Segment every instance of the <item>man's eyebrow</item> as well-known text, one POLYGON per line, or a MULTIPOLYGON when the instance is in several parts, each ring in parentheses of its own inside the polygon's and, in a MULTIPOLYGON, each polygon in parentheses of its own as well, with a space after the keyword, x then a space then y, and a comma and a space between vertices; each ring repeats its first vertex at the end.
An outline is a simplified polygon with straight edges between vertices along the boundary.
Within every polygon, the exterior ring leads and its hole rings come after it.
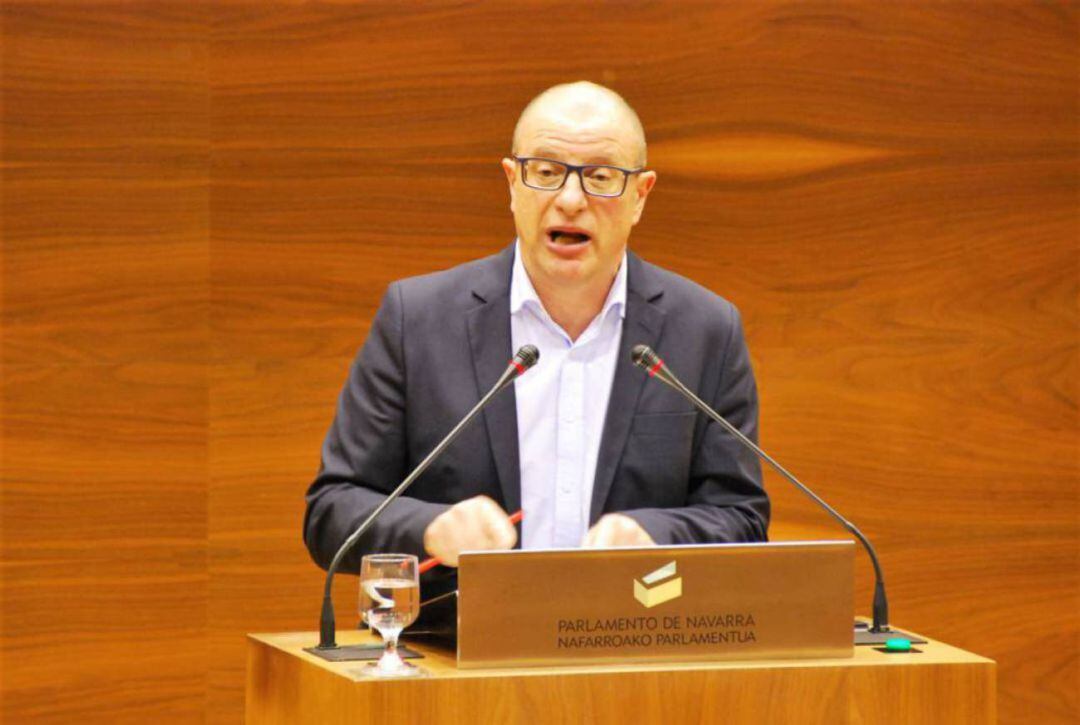
MULTIPOLYGON (((591 156, 585 160, 586 165, 592 164, 614 166, 618 166, 611 156, 603 154, 591 156)), ((559 160, 559 152, 547 147, 539 147, 530 155, 538 157, 549 158, 553 160, 559 160)))
POLYGON ((535 150, 532 155, 541 157, 550 158, 554 160, 558 160, 558 152, 550 148, 546 147, 540 147, 535 150))

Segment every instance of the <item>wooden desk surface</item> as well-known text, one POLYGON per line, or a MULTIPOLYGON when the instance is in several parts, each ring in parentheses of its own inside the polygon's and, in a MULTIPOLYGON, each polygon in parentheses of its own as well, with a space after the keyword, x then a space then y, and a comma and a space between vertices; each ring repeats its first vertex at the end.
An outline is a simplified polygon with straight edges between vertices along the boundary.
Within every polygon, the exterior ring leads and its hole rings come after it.
MULTIPOLYGON (((458 669, 454 650, 426 643, 405 642, 409 647, 422 653, 425 658, 410 661, 426 670, 430 678, 470 678, 517 677, 628 672, 703 670, 744 670, 757 669, 882 666, 901 667, 964 664, 994 664, 992 660, 928 638, 928 644, 915 646, 921 653, 901 654, 888 654, 867 646, 856 647, 853 658, 763 660, 719 661, 713 662, 599 665, 473 669, 458 669)), ((371 683, 370 679, 355 675, 355 671, 366 663, 360 662, 330 662, 303 650, 318 643, 318 632, 296 632, 269 634, 249 634, 250 638, 293 655, 342 677, 358 682, 371 683)), ((339 644, 379 643, 380 639, 367 631, 338 631, 339 644)))
MULTIPOLYGON (((318 642, 316 632, 249 634, 247 723, 300 722, 390 722, 461 723, 485 722, 496 713, 498 723, 581 722, 624 724, 631 722, 716 722, 720 712, 723 722, 986 723, 996 722, 995 662, 986 658, 931 639, 918 654, 887 654, 870 647, 857 647, 853 658, 538 667, 458 670, 452 650, 428 644, 408 644, 425 656, 413 662, 426 669, 426 677, 391 681, 366 679, 357 675, 361 662, 328 662, 302 650, 318 642)), ((355 631, 338 632, 339 644, 354 644, 378 641, 370 633, 355 631)))

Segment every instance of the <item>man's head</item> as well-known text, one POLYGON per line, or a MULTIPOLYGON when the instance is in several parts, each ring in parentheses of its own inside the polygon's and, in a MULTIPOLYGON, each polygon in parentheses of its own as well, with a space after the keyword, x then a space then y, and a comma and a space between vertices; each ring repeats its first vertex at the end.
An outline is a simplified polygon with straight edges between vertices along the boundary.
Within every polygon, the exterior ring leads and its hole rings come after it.
POLYGON ((533 99, 523 112, 514 131, 512 157, 501 161, 510 186, 511 206, 526 268, 540 294, 579 288, 607 289, 614 278, 631 230, 641 216, 647 196, 657 179, 654 171, 641 171, 647 158, 644 131, 636 113, 616 92, 586 81, 554 86, 533 99), (558 168, 531 165, 533 175, 524 179, 521 158, 548 159, 576 166, 593 165, 616 167, 637 172, 627 175, 624 192, 616 198, 587 194, 582 182, 594 190, 617 193, 622 172, 610 169, 591 170, 591 181, 572 170, 559 190, 533 188, 525 184, 547 185, 541 174, 558 174, 558 168))

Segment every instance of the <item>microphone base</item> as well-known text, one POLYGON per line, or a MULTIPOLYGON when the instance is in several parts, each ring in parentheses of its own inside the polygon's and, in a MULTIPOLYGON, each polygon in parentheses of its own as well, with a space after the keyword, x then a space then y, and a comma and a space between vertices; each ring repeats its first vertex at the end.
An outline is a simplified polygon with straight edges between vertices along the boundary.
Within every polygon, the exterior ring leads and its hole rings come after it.
POLYGON ((899 638, 907 639, 913 644, 926 644, 928 641, 916 635, 893 628, 880 632, 872 632, 866 622, 856 622, 854 633, 854 646, 882 646, 890 639, 899 638))

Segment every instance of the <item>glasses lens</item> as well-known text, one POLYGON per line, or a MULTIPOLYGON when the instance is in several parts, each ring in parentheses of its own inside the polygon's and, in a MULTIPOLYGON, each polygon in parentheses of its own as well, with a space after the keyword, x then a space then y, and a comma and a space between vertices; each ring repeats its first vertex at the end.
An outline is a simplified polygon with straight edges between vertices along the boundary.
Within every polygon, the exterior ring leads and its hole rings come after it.
POLYGON ((585 190, 590 193, 601 195, 617 195, 621 193, 625 182, 625 173, 619 169, 601 166, 585 167, 582 173, 585 190))
POLYGON ((541 159, 530 159, 525 162, 525 179, 530 186, 543 189, 553 189, 561 186, 567 174, 567 168, 558 162, 541 159))

